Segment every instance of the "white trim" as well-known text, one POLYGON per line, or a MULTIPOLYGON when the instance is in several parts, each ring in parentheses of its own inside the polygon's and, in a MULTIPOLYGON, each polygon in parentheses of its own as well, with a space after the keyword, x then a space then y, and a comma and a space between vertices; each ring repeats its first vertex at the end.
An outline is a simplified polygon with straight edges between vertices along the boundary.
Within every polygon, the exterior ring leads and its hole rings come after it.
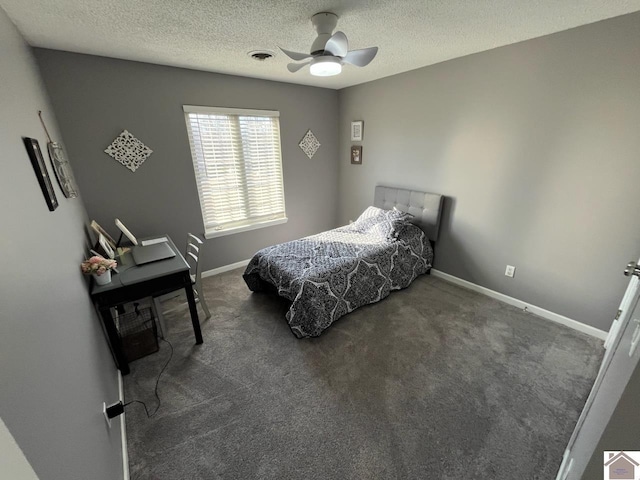
POLYGON ((32 466, 10 431, 0 416, 0 468, 4 478, 10 478, 13 480, 37 480, 39 479, 32 466))
POLYGON ((605 341, 604 346, 605 350, 608 350, 611 346, 614 340, 617 336, 618 331, 620 327, 620 321, 616 319, 612 322, 609 332, 605 341))
MULTIPOLYGON (((454 284, 461 286, 522 309, 546 319, 566 326, 573 329, 592 336, 602 340, 606 339, 608 333, 604 331, 534 305, 529 304, 525 302, 467 281, 435 269, 431 269, 431 274, 435 277, 441 278, 454 284)), ((247 266, 251 259, 247 259, 235 263, 215 268, 201 273, 203 278, 217 275, 228 271, 247 266)))
POLYGON ((570 450, 568 448, 564 453, 561 465, 558 471, 557 475, 556 480, 566 480, 572 468, 574 463, 574 459, 572 457, 569 461, 570 450))
POLYGON ((280 111, 249 109, 243 109, 224 107, 192 106, 194 105, 183 105, 183 111, 186 113, 220 114, 230 115, 245 116, 280 117, 280 111))
MULTIPOLYGON (((123 476, 123 480, 129 480, 130 476, 128 460, 128 456, 127 437, 126 430, 125 413, 120 414, 121 441, 122 445, 123 476)), ((124 391, 123 378, 120 370, 117 370, 119 390, 119 399, 124 405, 124 391)))
POLYGON ((247 266, 251 259, 247 259, 231 264, 212 269, 204 272, 203 271, 201 275, 203 278, 217 275, 228 271, 247 266))
POLYGON ((523 301, 489 289, 451 275, 435 269, 431 269, 431 274, 434 276, 485 295, 503 302, 512 305, 539 316, 602 340, 606 340, 607 332, 575 320, 550 311, 534 305, 529 304, 523 301))
POLYGON ((209 231, 206 231, 204 235, 206 239, 210 239, 222 236, 230 235, 234 234, 253 230, 272 226, 285 223, 288 221, 288 217, 279 218, 279 219, 263 221, 258 223, 254 223, 238 227, 230 228, 219 230, 210 229, 209 231))

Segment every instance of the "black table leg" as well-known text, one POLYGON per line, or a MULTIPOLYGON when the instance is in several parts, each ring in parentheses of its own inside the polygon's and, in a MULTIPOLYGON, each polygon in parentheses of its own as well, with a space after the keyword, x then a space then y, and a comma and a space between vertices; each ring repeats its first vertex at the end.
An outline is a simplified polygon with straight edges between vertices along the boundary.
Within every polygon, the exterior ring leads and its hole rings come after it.
POLYGON ((188 283, 185 287, 185 290, 189 307, 194 332, 196 340, 196 344, 202 344, 203 340, 200 326, 196 304, 190 277, 188 283))
POLYGON ((130 369, 122 347, 119 335, 112 316, 110 308, 99 309, 109 340, 109 341, 116 365, 120 370, 122 375, 126 375, 130 373, 130 369))

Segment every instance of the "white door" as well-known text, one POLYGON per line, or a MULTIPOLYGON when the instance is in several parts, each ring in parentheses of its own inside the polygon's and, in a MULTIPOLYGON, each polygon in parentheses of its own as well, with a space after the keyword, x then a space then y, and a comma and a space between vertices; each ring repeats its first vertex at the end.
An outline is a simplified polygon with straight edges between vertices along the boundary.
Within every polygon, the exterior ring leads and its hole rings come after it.
POLYGON ((579 480, 585 469, 637 364, 640 358, 640 307, 639 303, 640 293, 640 259, 636 262, 631 262, 624 273, 631 278, 605 343, 606 352, 599 373, 565 452, 556 480, 579 480))

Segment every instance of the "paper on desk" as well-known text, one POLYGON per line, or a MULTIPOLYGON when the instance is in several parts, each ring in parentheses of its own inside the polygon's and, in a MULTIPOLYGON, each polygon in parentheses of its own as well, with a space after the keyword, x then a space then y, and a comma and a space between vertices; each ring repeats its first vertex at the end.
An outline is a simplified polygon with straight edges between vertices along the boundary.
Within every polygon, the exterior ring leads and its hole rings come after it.
POLYGON ((141 245, 143 246, 147 246, 161 243, 166 242, 169 240, 165 237, 160 237, 153 239, 149 239, 141 241, 141 245))

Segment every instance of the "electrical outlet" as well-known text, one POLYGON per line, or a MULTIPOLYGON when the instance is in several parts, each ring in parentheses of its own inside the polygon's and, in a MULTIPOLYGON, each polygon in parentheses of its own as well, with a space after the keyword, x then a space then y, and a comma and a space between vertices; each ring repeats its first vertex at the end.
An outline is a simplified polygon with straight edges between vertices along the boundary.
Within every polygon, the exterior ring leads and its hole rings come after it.
POLYGON ((505 272, 505 275, 512 278, 515 276, 515 266, 507 265, 505 272))

